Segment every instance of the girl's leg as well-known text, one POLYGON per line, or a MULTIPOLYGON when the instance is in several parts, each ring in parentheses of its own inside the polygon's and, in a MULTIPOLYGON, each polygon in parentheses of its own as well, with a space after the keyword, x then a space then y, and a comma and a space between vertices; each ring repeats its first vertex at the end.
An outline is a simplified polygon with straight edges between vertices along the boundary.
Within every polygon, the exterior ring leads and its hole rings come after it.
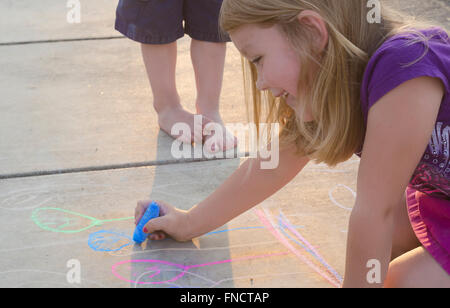
POLYGON ((225 150, 230 148, 234 148, 237 144, 237 139, 230 133, 226 131, 224 124, 219 111, 219 105, 223 78, 226 50, 226 43, 220 43, 201 41, 192 38, 191 45, 191 57, 194 69, 196 81, 197 91, 196 107, 198 113, 203 115, 222 126, 223 133, 225 133, 222 141, 219 145, 220 149, 225 150))
POLYGON ((413 230, 408 216, 406 200, 406 191, 402 199, 400 204, 396 207, 396 217, 395 221, 396 223, 393 236, 392 243, 391 261, 403 254, 409 251, 421 246, 420 242, 417 238, 413 230))
MULTIPOLYGON (((180 98, 177 91, 176 84, 176 77, 177 43, 175 42, 168 44, 157 45, 151 44, 141 44, 142 55, 153 94, 154 99, 153 106, 158 115, 158 121, 161 129, 174 138, 179 138, 180 136, 171 134, 171 130, 174 124, 179 123, 187 123, 191 129, 191 137, 180 140, 189 144, 193 141, 194 133, 194 115, 183 109, 180 102, 180 98)), ((204 126, 206 121, 202 121, 204 126)))
POLYGON ((400 256, 390 263, 389 269, 385 283, 385 287, 394 288, 450 288, 450 276, 434 259, 423 247, 419 247, 400 256))
POLYGON ((397 206, 396 219, 396 224, 393 237, 392 246, 391 262, 389 266, 387 277, 385 283, 385 287, 431 287, 435 286, 440 287, 450 287, 450 277, 445 271, 423 247, 413 231, 408 215, 406 201, 406 192, 401 203, 397 206))

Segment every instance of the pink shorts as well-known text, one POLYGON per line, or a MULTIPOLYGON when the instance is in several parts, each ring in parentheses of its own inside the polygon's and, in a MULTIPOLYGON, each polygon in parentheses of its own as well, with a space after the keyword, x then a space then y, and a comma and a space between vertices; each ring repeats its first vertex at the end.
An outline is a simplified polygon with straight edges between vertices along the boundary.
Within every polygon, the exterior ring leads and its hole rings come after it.
POLYGON ((414 231, 417 237, 423 246, 443 268, 450 276, 450 200, 433 197, 409 187, 406 190, 406 196, 409 218, 414 231))

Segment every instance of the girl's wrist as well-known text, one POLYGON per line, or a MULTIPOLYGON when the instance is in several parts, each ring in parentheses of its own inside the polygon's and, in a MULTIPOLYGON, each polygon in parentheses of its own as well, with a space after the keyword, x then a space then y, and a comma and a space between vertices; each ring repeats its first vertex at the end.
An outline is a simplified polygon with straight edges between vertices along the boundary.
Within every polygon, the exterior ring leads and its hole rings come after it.
POLYGON ((199 236, 198 232, 196 232, 196 229, 198 225, 195 220, 195 217, 193 217, 192 208, 190 210, 186 211, 186 234, 187 240, 190 240, 194 238, 199 236))

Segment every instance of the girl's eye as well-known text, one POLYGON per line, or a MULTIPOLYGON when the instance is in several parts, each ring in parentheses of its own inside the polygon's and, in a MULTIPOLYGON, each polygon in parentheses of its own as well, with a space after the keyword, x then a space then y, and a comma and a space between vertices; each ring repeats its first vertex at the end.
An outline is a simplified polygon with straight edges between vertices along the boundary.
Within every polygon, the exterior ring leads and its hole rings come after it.
POLYGON ((262 57, 259 57, 254 60, 250 62, 256 65, 257 64, 258 64, 262 57))

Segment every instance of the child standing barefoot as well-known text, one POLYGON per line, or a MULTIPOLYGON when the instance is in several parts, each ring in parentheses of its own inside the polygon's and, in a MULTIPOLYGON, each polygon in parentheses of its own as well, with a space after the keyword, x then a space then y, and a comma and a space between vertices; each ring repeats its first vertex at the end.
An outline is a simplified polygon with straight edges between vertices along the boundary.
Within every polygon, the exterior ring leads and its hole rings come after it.
MULTIPOLYGON (((117 15, 115 29, 130 38, 141 43, 142 54, 154 98, 153 106, 158 115, 158 121, 161 129, 170 135, 186 143, 201 142, 206 140, 194 140, 195 131, 202 130, 209 121, 222 125, 223 136, 211 135, 218 140, 209 144, 213 144, 211 152, 233 148, 237 145, 237 139, 225 129, 224 124, 219 112, 219 104, 223 75, 226 50, 226 42, 230 41, 228 36, 219 32, 218 23, 218 17, 222 0, 180 0, 172 1, 150 0, 120 0, 117 9, 117 15), (182 107, 176 86, 176 76, 177 40, 184 36, 185 32, 192 38, 191 47, 191 57, 194 68, 197 90, 196 111, 203 116, 201 127, 194 127, 194 116, 182 107), (191 136, 187 138, 170 133, 175 123, 187 123, 191 130, 191 136), (186 23, 183 29, 183 19, 186 23)), ((198 134, 203 137, 203 133, 198 134)))

